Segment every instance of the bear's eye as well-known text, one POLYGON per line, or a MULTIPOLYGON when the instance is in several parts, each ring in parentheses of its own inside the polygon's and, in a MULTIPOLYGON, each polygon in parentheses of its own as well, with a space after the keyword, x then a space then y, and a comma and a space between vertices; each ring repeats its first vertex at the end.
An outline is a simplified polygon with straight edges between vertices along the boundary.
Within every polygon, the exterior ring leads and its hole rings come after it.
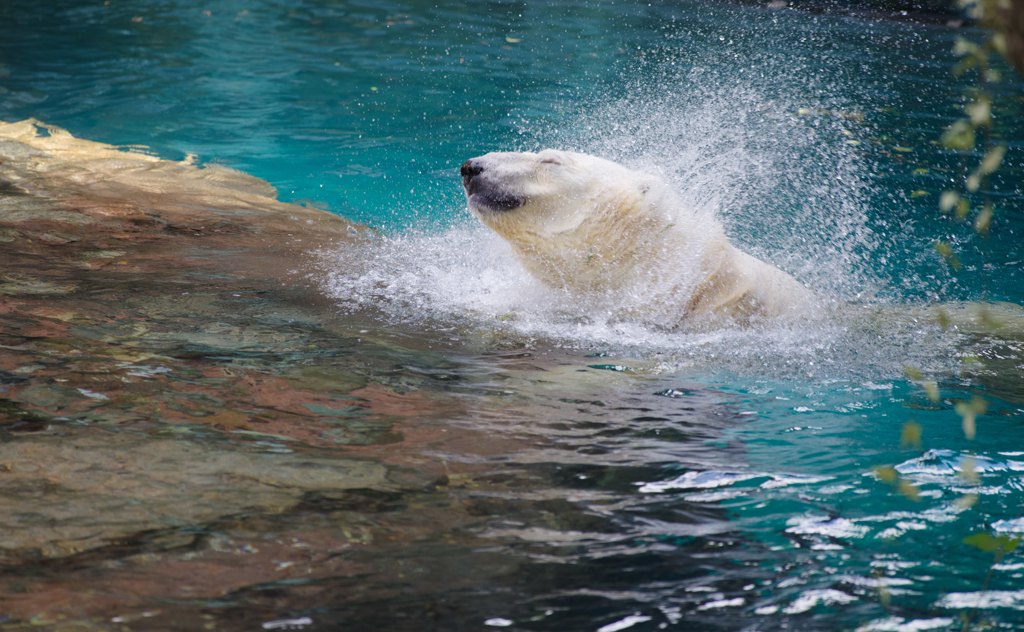
POLYGON ((546 158, 542 160, 541 159, 541 164, 549 164, 559 165, 563 164, 556 158, 546 158))

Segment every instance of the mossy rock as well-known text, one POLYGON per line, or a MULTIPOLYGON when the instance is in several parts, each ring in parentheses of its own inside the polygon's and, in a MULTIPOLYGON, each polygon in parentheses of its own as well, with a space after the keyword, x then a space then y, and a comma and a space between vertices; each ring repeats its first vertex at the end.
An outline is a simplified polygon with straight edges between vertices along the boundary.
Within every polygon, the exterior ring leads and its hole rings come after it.
POLYGON ((290 386, 294 388, 323 392, 329 392, 346 394, 352 391, 360 389, 367 385, 366 379, 346 372, 318 367, 306 367, 301 370, 301 376, 285 376, 290 386))

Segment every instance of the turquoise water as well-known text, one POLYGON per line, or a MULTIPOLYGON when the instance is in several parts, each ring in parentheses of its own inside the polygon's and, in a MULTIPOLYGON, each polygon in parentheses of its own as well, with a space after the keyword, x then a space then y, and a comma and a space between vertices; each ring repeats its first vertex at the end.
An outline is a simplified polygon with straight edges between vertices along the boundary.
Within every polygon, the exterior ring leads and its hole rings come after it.
MULTIPOLYGON (((958 630, 960 612, 1003 629, 1024 628, 1024 561, 1015 550, 990 571, 993 556, 962 543, 972 533, 1023 533, 1024 410, 1020 327, 995 335, 944 332, 920 319, 923 304, 988 299, 1022 304, 1021 80, 1005 68, 994 132, 1012 148, 988 192, 1001 208, 988 241, 938 213, 937 198, 960 174, 960 158, 934 143, 959 113, 964 87, 949 77, 954 37, 979 32, 908 19, 715 3, 481 3, 247 2, 8 2, 0 7, 0 120, 37 118, 94 141, 146 145, 163 158, 220 162, 272 182, 284 200, 307 203, 382 230, 381 241, 358 253, 321 252, 321 290, 344 313, 373 313, 379 331, 444 342, 442 369, 464 380, 446 391, 466 400, 467 415, 444 423, 502 437, 516 447, 505 453, 448 445, 425 457, 480 464, 486 492, 375 500, 385 512, 429 523, 415 539, 359 559, 364 574, 319 577, 315 599, 301 582, 262 583, 192 606, 215 614, 224 629, 258 629, 260 623, 309 617, 308 629, 741 630, 958 630), (794 330, 677 335, 577 312, 528 280, 498 239, 482 231, 465 209, 457 168, 467 158, 491 151, 550 147, 590 152, 662 174, 690 204, 713 207, 737 246, 776 264, 849 309, 850 318, 794 330), (544 380, 522 380, 503 414, 473 414, 483 390, 503 390, 491 344, 550 354, 591 371, 550 379, 565 394, 546 394, 544 380), (472 506, 472 543, 448 544, 444 520, 429 520, 445 501, 472 506), (977 395, 990 402, 973 441, 965 440, 954 404, 977 395), (387 570, 407 563, 432 576, 427 590, 407 591, 387 570), (953 274, 929 246, 938 237, 957 244, 966 269, 953 274), (892 466, 920 491, 913 501, 874 474, 875 466, 892 466), (935 403, 903 373, 908 364, 937 380, 943 398, 935 403), (901 429, 910 418, 923 427, 922 447, 901 446, 901 429), (976 483, 959 474, 970 457, 979 473, 976 483), (964 356, 980 356, 983 366, 962 364, 964 356), (466 341, 486 329, 488 343, 466 341)), ((337 508, 309 504, 287 520, 332 525, 337 508)))

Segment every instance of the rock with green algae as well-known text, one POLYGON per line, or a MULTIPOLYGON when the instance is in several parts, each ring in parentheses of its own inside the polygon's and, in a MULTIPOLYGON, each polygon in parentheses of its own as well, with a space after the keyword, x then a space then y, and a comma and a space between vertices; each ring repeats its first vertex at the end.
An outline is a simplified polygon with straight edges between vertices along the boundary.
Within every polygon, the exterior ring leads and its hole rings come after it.
POLYGON ((319 367, 303 367, 297 376, 286 376, 288 383, 295 388, 301 388, 319 391, 325 391, 339 393, 347 393, 364 387, 368 384, 365 378, 347 372, 319 367))
POLYGON ((5 492, 0 496, 0 561, 44 557, 62 557, 103 546, 134 534, 154 530, 195 526, 242 512, 280 513, 297 504, 305 494, 355 489, 394 491, 400 486, 390 481, 385 464, 334 456, 297 453, 256 453, 225 449, 186 440, 135 436, 123 433, 85 432, 64 437, 30 436, 0 444, 0 478, 5 492))
POLYGON ((77 284, 73 282, 57 282, 40 279, 25 274, 9 273, 0 275, 0 295, 38 295, 67 294, 77 289, 77 284))
POLYGON ((13 242, 23 237, 20 231, 10 228, 0 227, 0 242, 5 243, 13 242))
POLYGON ((43 384, 36 384, 24 389, 18 394, 17 399, 24 403, 43 408, 62 408, 74 403, 89 399, 88 397, 77 389, 59 385, 43 384))

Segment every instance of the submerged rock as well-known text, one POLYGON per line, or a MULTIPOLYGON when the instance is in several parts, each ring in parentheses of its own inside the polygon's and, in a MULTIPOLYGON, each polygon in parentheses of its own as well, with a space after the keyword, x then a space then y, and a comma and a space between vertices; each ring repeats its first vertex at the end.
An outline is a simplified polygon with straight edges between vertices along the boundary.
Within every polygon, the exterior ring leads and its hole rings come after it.
POLYGON ((39 384, 28 387, 19 393, 18 398, 21 402, 44 408, 61 408, 78 401, 87 400, 87 396, 78 390, 64 386, 39 384))
POLYGON ((0 475, 4 488, 0 503, 0 561, 42 557, 60 557, 103 546, 130 535, 148 530, 196 525, 241 512, 280 512, 299 502, 305 493, 356 489, 395 490, 385 466, 370 461, 304 454, 260 454, 219 448, 188 441, 105 433, 77 434, 62 438, 33 436, 0 445, 0 475))
POLYGON ((289 384, 296 388, 327 391, 346 394, 354 390, 365 387, 367 383, 365 378, 341 371, 316 367, 303 367, 299 376, 287 378, 289 384))
POLYGON ((436 477, 403 465, 397 478, 388 474, 396 466, 352 458, 348 452, 403 442, 402 420, 430 416, 457 406, 449 399, 428 395, 394 395, 369 379, 374 363, 392 367, 387 348, 345 336, 332 322, 334 312, 307 279, 309 252, 317 247, 362 239, 368 230, 323 211, 280 202, 270 184, 225 167, 162 160, 142 152, 78 139, 58 128, 31 120, 0 124, 0 448, 0 562, 62 557, 111 545, 156 530, 197 527, 239 513, 278 514, 296 505, 305 495, 351 489, 394 490, 415 479, 436 477))

